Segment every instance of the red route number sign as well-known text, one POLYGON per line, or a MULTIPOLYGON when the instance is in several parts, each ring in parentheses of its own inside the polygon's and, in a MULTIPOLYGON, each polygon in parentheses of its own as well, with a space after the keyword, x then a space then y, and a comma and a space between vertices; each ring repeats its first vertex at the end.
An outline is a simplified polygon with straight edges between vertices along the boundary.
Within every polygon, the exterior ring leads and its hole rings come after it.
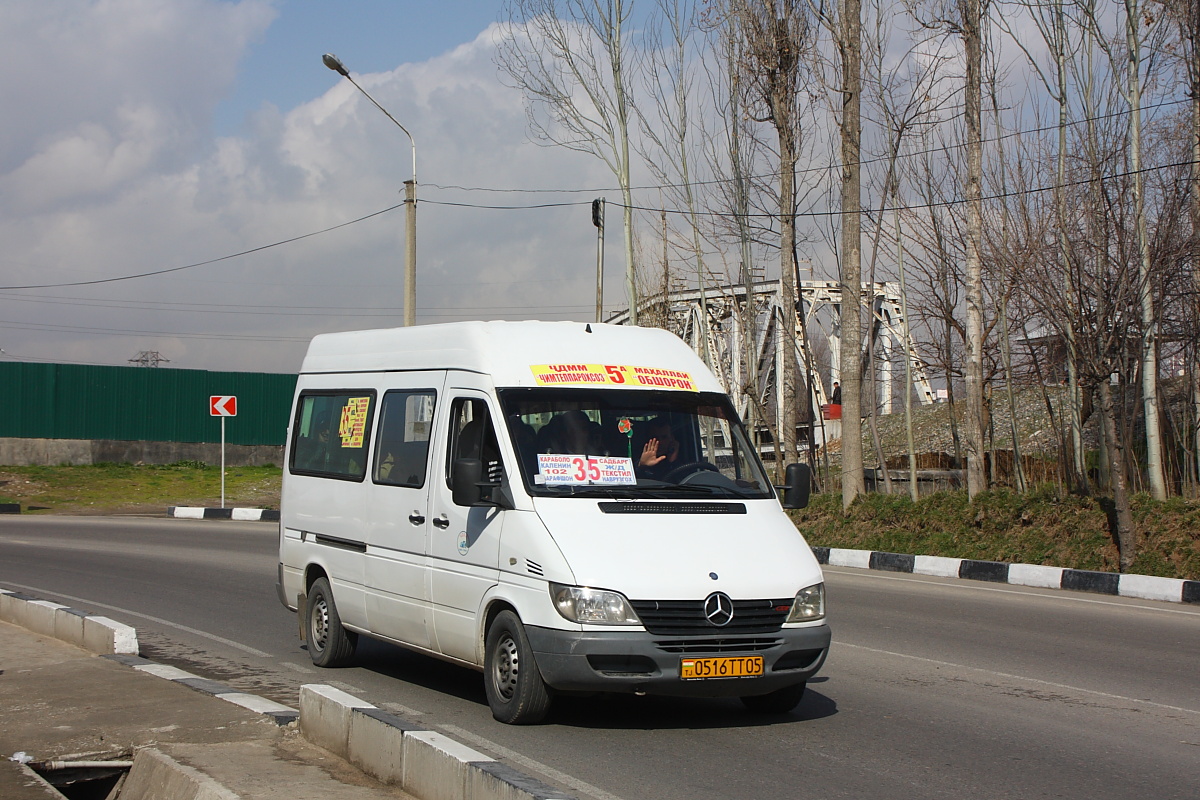
POLYGON ((236 396, 210 396, 210 416, 227 416, 231 417, 237 415, 237 407, 236 396))

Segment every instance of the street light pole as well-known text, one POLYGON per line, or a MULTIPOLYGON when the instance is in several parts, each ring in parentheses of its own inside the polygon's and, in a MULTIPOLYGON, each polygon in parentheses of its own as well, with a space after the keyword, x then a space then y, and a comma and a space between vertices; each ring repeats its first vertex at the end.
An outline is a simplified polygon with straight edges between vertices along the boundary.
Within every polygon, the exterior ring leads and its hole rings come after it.
POLYGON ((405 279, 404 286, 404 326, 409 327, 415 325, 416 303, 416 194, 417 182, 415 141, 410 132, 352 78, 343 64, 334 54, 323 54, 322 61, 326 66, 348 80, 398 127, 410 138, 412 154, 412 179, 405 181, 406 229, 405 279))
POLYGON ((605 198, 598 198, 592 201, 592 221, 597 230, 597 273, 596 296, 596 319, 598 323, 603 321, 603 281, 604 229, 604 218, 605 198))

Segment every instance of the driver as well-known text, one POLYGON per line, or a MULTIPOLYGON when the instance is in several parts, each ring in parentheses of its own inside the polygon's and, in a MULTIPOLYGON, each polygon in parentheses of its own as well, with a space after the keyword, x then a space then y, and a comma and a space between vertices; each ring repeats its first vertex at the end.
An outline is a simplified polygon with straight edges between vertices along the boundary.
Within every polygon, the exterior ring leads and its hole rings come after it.
POLYGON ((680 449, 678 440, 674 437, 669 421, 663 417, 656 417, 647 423, 646 432, 650 437, 643 447, 637 466, 637 473, 643 477, 661 480, 666 475, 677 465, 680 449))

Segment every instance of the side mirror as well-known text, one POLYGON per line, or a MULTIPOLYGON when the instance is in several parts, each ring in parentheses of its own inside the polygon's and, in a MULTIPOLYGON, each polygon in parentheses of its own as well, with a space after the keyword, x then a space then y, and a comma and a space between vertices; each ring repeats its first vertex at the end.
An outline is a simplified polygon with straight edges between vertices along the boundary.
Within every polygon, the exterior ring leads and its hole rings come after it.
POLYGON ((461 506, 490 506, 503 505, 495 500, 494 491, 501 483, 485 480, 483 473, 483 462, 477 459, 456 459, 452 466, 453 471, 451 481, 452 499, 455 504, 461 506))
POLYGON ((811 489, 811 471, 807 464, 793 463, 786 466, 785 477, 786 483, 783 488, 782 506, 786 509, 802 509, 808 505, 811 489))
POLYGON ((461 506, 474 506, 480 504, 482 495, 479 484, 482 480, 482 462, 477 459, 456 459, 453 463, 452 486, 452 499, 455 504, 461 506))

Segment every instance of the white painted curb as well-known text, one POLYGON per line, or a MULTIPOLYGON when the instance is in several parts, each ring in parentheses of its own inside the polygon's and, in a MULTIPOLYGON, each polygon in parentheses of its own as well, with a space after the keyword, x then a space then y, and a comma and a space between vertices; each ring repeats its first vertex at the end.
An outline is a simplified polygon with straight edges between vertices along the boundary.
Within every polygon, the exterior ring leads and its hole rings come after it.
POLYGON ((340 690, 319 683, 301 686, 300 705, 300 730, 307 739, 344 758, 366 773, 386 784, 395 785, 423 800, 570 800, 570 796, 515 771, 489 757, 438 732, 423 729, 340 690))
POLYGON ((59 604, 27 597, 11 590, 0 588, 0 619, 26 628, 35 633, 60 640, 100 655, 138 654, 138 646, 136 629, 102 616, 89 614, 59 604))

